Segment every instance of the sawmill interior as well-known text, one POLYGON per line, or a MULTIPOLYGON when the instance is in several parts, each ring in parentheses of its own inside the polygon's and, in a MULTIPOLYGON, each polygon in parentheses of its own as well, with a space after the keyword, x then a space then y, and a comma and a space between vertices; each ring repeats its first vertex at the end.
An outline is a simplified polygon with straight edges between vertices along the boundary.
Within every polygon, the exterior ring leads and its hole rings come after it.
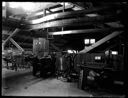
POLYGON ((2 65, 1 69, 2 71, 2 96, 64 96, 68 97, 72 96, 87 97, 119 97, 123 98, 126 97, 125 80, 125 72, 127 63, 128 37, 127 22, 127 18, 128 2, 93 2, 89 1, 87 2, 2 2, 2 65))

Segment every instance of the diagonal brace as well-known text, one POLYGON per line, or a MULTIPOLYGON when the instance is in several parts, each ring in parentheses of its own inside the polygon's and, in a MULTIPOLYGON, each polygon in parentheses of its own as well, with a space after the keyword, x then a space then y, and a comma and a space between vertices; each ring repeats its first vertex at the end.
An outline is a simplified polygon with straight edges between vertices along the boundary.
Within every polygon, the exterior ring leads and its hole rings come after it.
POLYGON ((10 40, 19 50, 23 52, 24 50, 21 46, 16 43, 11 37, 10 40))

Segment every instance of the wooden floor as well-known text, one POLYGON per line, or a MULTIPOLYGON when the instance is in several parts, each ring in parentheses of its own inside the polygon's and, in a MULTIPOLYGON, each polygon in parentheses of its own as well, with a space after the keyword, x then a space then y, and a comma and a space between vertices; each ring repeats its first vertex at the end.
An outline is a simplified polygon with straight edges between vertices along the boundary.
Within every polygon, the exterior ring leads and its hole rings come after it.
POLYGON ((54 77, 49 78, 45 79, 32 76, 32 74, 31 70, 21 70, 16 72, 14 71, 10 71, 6 69, 3 69, 2 72, 4 76, 2 78, 2 95, 5 96, 76 96, 93 97, 93 96, 100 97, 123 97, 123 95, 113 94, 102 91, 103 92, 87 90, 82 90, 78 89, 77 84, 77 82, 66 82, 59 80, 54 77))

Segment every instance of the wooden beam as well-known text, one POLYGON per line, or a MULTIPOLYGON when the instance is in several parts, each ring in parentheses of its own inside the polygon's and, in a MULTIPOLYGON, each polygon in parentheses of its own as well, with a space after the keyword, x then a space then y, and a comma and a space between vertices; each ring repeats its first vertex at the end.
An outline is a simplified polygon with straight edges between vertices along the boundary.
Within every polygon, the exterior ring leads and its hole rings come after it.
POLYGON ((103 38, 90 46, 86 47, 84 47, 86 48, 82 50, 77 54, 86 53, 99 46, 109 40, 113 38, 122 33, 122 31, 116 31, 112 33, 103 38))
POLYGON ((107 32, 112 31, 117 29, 109 28, 104 28, 100 29, 96 28, 98 29, 90 29, 76 30, 72 30, 66 31, 52 32, 48 32, 50 36, 51 35, 60 35, 71 34, 75 34, 86 33, 90 33, 103 32, 107 32))
POLYGON ((105 24, 111 27, 117 28, 120 27, 124 27, 124 25, 123 25, 118 21, 114 22, 106 23, 105 24))
MULTIPOLYGON (((43 13, 42 13, 44 11, 44 9, 42 9, 36 12, 34 12, 25 18, 32 18, 32 17, 35 17, 39 15, 43 15, 43 13), (41 13, 41 14, 40 14, 41 13)), ((45 9, 50 9, 50 7, 53 7, 58 5, 61 4, 58 2, 58 3, 53 3, 53 4, 48 5, 45 9)))
POLYGON ((51 43, 49 44, 56 50, 60 52, 63 51, 61 50, 53 44, 51 43))
POLYGON ((19 50, 23 52, 24 50, 21 46, 16 43, 11 37, 10 40, 19 50))
POLYGON ((66 19, 54 21, 50 22, 37 24, 33 25, 25 25, 21 26, 21 29, 28 30, 39 29, 44 28, 57 27, 72 26, 78 26, 82 24, 83 26, 83 23, 87 25, 101 22, 103 23, 104 22, 108 22, 117 20, 116 16, 117 17, 118 16, 113 15, 115 16, 111 15, 107 15, 105 16, 91 17, 77 18, 66 19))
POLYGON ((49 9, 45 9, 51 13, 54 13, 49 9))
POLYGON ((9 39, 13 37, 16 33, 20 31, 20 29, 16 28, 11 34, 4 42, 3 45, 4 43, 4 47, 7 42, 8 40, 9 42, 9 39))
POLYGON ((70 4, 74 5, 82 10, 85 9, 84 6, 84 2, 78 2, 80 3, 76 2, 70 2, 70 4))
MULTIPOLYGON (((75 7, 73 5, 69 5, 65 6, 63 4, 63 6, 58 8, 52 9, 51 10, 53 13, 56 12, 60 11, 65 12, 64 9, 66 10, 67 9, 71 9, 75 7)), ((60 12, 60 14, 61 14, 61 13, 60 12)))
MULTIPOLYGON (((59 13, 48 15, 44 17, 38 18, 40 19, 28 20, 24 20, 23 23, 26 24, 34 24, 44 22, 53 20, 66 18, 71 17, 72 17, 82 14, 86 14, 94 12, 98 12, 102 10, 108 9, 110 7, 100 7, 98 8, 90 8, 92 9, 78 11, 66 12, 59 13)), ((62 8, 63 10, 63 7, 62 8)))
MULTIPOLYGON (((44 15, 43 15, 44 12, 40 12, 40 13, 39 12, 37 16, 31 17, 30 18, 26 18, 26 21, 23 22, 31 21, 30 22, 34 20, 41 20, 42 21, 42 18, 44 20, 43 18, 44 18, 44 15)), ((54 9, 45 9, 50 12, 50 13, 47 13, 47 16, 52 15, 60 11, 62 11, 63 10, 63 7, 54 8, 54 9), (52 13, 52 14, 51 13, 52 13)), ((67 5, 65 9, 65 10, 74 8, 75 6, 72 5, 67 5)), ((45 17, 47 17, 45 16, 45 17)), ((61 14, 61 13, 60 13, 61 14)), ((52 16, 51 16, 52 17, 52 16)), ((31 24, 31 23, 30 24, 31 24)))
POLYGON ((16 37, 21 38, 27 40, 32 40, 33 38, 33 37, 22 35, 16 35, 16 37))
POLYGON ((34 45, 31 43, 32 44, 28 43, 24 43, 18 42, 19 45, 32 47, 34 45))

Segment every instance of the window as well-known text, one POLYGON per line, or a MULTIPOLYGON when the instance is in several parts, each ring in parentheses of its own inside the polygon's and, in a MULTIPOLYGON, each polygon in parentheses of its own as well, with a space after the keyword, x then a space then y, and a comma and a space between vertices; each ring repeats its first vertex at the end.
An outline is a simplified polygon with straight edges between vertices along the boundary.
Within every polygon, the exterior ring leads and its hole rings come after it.
POLYGON ((84 39, 84 41, 85 45, 90 44, 94 44, 95 43, 95 39, 84 39))
POLYGON ((101 60, 101 56, 95 56, 95 60, 101 60))
POLYGON ((89 39, 85 39, 84 42, 85 44, 89 44, 89 39))
POLYGON ((95 39, 90 39, 90 44, 94 44, 95 43, 95 39))

